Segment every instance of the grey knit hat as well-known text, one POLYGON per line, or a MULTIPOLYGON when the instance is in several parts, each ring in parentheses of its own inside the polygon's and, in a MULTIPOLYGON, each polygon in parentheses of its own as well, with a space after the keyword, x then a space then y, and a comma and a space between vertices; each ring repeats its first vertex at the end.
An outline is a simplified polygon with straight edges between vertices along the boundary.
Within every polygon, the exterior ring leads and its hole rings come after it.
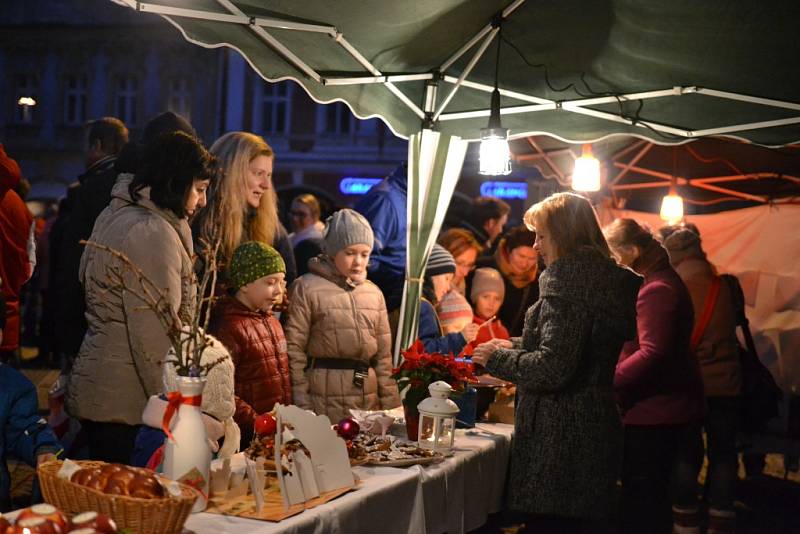
POLYGON ((433 248, 430 254, 425 272, 426 276, 432 276, 450 273, 455 273, 456 269, 456 264, 452 254, 439 244, 434 244, 433 248))
POLYGON ((696 258, 705 259, 705 254, 702 249, 700 237, 695 233, 687 229, 682 229, 676 231, 668 236, 664 241, 663 245, 670 257, 670 261, 673 265, 677 265, 687 258, 691 257, 696 258))
POLYGON ((496 269, 488 267, 483 267, 476 270, 473 277, 472 286, 470 297, 473 304, 476 303, 478 296, 483 293, 490 292, 494 292, 498 294, 503 301, 505 294, 505 283, 500 273, 496 269))
POLYGON ((343 249, 356 244, 365 244, 372 249, 374 241, 374 237, 373 232, 369 223, 362 215, 355 211, 350 209, 343 209, 336 212, 329 217, 326 222, 326 228, 324 234, 324 247, 325 253, 332 257, 338 252, 343 249))

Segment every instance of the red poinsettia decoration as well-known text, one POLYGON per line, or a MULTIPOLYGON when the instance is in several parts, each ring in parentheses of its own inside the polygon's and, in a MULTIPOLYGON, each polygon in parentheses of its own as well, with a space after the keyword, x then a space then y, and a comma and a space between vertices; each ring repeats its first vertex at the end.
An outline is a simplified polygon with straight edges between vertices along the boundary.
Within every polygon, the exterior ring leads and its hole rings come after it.
POLYGON ((472 364, 462 360, 458 360, 452 355, 445 355, 438 353, 426 353, 422 342, 418 339, 410 348, 402 352, 403 361, 399 367, 393 369, 391 377, 396 380, 401 391, 408 387, 404 401, 408 405, 416 407, 418 403, 429 395, 427 388, 432 383, 440 380, 449 383, 457 393, 463 392, 468 382, 476 382, 472 364))

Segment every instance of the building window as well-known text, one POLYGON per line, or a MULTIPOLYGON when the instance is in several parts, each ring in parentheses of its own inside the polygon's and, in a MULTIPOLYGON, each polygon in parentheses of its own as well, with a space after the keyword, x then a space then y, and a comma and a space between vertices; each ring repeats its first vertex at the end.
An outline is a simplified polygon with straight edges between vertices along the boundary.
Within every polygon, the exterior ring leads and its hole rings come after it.
POLYGON ((348 135, 355 130, 354 117, 345 104, 338 102, 325 105, 325 124, 324 133, 332 135, 348 135))
POLYGON ((262 89, 262 112, 261 117, 262 123, 262 130, 266 133, 283 135, 288 133, 290 120, 291 98, 291 88, 290 84, 286 82, 280 83, 272 83, 264 82, 262 89))
POLYGON ((39 83, 38 76, 33 74, 17 74, 15 81, 15 113, 14 118, 16 123, 21 124, 32 124, 36 117, 36 109, 39 104, 39 83))
POLYGON ((122 76, 117 79, 116 101, 115 112, 117 117, 129 126, 137 124, 137 107, 138 81, 135 76, 122 76))
POLYGON ((64 111, 64 122, 68 125, 82 125, 86 119, 87 97, 87 77, 84 75, 69 75, 66 79, 66 85, 64 111))
POLYGON ((169 100, 168 109, 173 112, 183 117, 191 123, 191 92, 189 82, 186 78, 171 80, 170 87, 169 100))

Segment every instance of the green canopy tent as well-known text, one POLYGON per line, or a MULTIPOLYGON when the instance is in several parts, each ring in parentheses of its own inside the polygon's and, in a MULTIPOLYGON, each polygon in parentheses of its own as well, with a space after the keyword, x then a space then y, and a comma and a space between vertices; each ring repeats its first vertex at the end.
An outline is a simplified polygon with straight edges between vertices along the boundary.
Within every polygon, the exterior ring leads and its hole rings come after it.
POLYGON ((477 140, 489 116, 490 94, 498 81, 503 125, 516 137, 545 133, 570 142, 589 142, 613 135, 636 135, 661 143, 678 143, 704 136, 725 135, 772 147, 800 141, 800 74, 793 61, 798 51, 794 26, 800 12, 800 5, 788 2, 768 2, 617 0, 544 2, 531 0, 408 0, 396 3, 376 0, 269 0, 159 0, 152 2, 113 0, 141 11, 162 14, 191 42, 208 47, 228 46, 239 51, 266 80, 295 79, 318 102, 344 101, 358 118, 381 117, 397 135, 409 138, 410 184, 407 289, 400 344, 407 347, 413 337, 420 282, 428 252, 438 231, 463 160, 462 140, 477 140))

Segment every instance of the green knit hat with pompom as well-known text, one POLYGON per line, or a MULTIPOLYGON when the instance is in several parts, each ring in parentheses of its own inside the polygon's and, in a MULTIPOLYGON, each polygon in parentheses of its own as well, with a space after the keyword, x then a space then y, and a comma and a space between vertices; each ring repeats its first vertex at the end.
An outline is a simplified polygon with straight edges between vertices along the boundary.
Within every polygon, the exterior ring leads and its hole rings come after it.
POLYGON ((260 278, 274 274, 286 272, 285 262, 278 251, 269 245, 255 241, 249 241, 238 246, 234 252, 226 274, 234 289, 238 289, 260 278))

